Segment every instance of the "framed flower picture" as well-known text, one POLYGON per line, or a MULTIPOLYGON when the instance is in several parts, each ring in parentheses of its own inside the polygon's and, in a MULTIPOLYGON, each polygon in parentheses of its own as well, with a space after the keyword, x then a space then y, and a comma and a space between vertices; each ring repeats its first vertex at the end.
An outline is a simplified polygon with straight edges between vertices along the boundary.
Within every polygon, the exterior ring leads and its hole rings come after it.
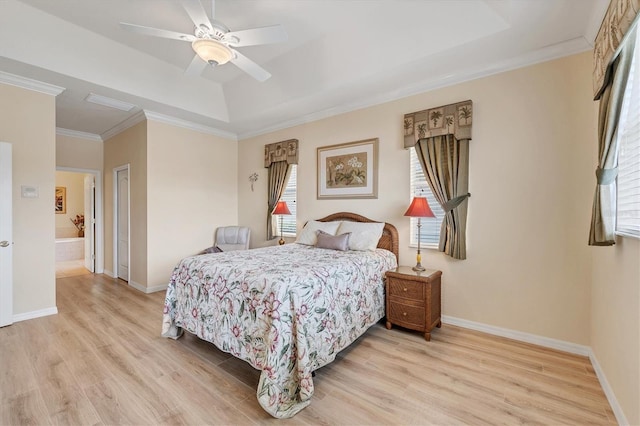
POLYGON ((378 182, 378 138, 364 140, 317 148, 317 199, 336 199, 377 198, 378 182))
POLYGON ((55 214, 66 214, 66 187, 55 187, 55 214))

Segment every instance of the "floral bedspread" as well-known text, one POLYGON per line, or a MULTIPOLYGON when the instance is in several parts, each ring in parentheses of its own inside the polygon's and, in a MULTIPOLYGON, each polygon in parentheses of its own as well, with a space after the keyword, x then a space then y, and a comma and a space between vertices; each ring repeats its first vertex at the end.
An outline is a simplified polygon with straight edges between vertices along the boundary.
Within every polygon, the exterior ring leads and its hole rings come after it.
POLYGON ((278 418, 291 417, 309 404, 314 390, 312 372, 334 360, 337 353, 351 343, 385 315, 383 273, 398 266, 395 256, 387 250, 343 252, 295 244, 258 249, 194 256, 183 259, 174 270, 167 290, 163 320, 163 336, 178 338, 183 329, 215 344, 218 348, 248 362, 261 372, 257 393, 258 401, 267 412, 278 418))

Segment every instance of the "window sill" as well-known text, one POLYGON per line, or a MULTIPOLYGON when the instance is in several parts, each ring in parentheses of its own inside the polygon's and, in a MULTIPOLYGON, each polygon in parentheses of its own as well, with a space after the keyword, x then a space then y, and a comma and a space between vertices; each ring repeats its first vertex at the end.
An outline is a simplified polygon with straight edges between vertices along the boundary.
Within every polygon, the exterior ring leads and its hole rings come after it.
POLYGON ((628 238, 639 239, 640 241, 640 235, 636 234, 633 234, 624 232, 616 231, 615 234, 616 236, 624 238, 628 238))
MULTIPOLYGON (((421 244, 420 247, 421 251, 423 249, 428 249, 437 250, 439 249, 439 245, 427 244, 421 244)), ((409 247, 410 248, 416 249, 418 248, 417 244, 410 244, 409 247)))

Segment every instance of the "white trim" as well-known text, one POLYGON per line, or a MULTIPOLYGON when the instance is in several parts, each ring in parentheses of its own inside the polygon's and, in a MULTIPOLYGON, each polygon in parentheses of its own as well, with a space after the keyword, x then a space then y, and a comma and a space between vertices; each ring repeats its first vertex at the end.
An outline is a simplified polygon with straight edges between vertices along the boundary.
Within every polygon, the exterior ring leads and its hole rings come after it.
POLYGON ((443 323, 483 332, 490 334, 537 345, 579 355, 585 356, 589 356, 591 352, 591 348, 586 346, 564 341, 514 330, 485 324, 458 318, 443 315, 441 319, 443 323))
POLYGON ((111 271, 107 269, 105 269, 104 268, 103 273, 106 275, 112 278, 116 278, 114 273, 111 271))
POLYGON ((253 131, 238 134, 239 141, 261 135, 296 126, 305 124, 341 114, 382 104, 415 95, 497 74, 583 52, 592 49, 592 45, 583 37, 578 37, 564 42, 552 45, 500 62, 450 76, 437 76, 407 88, 366 98, 361 101, 315 112, 253 131))
POLYGON ((79 138, 87 140, 99 142, 104 142, 101 136, 96 134, 57 127, 56 128, 56 134, 58 135, 79 138))
POLYGON ((93 175, 95 179, 95 218, 96 222, 95 233, 95 273, 104 273, 104 221, 103 198, 103 184, 102 171, 93 169, 89 169, 66 167, 56 167, 56 171, 64 171, 89 174, 93 175))
POLYGON ((166 290, 168 286, 167 284, 158 286, 148 287, 148 288, 138 283, 133 281, 129 281, 129 286, 133 287, 133 288, 146 294, 162 291, 166 290))
POLYGON ((0 71, 0 83, 6 84, 38 92, 54 96, 60 95, 66 88, 46 83, 32 79, 0 71))
POLYGON ((237 135, 234 133, 218 129, 204 125, 158 113, 152 111, 144 110, 144 113, 148 120, 155 121, 171 125, 188 129, 229 139, 233 141, 237 141, 237 135))
POLYGON ((113 137, 127 129, 145 120, 146 119, 144 111, 139 111, 108 130, 104 132, 100 135, 103 141, 105 141, 113 137))
POLYGON ((39 310, 18 314, 13 315, 13 323, 37 318, 47 316, 59 314, 58 313, 57 307, 52 307, 39 310))
POLYGON ((605 374, 600 365, 594 353, 590 347, 589 354, 589 358, 603 390, 619 425, 630 425, 611 387, 606 378, 605 374))

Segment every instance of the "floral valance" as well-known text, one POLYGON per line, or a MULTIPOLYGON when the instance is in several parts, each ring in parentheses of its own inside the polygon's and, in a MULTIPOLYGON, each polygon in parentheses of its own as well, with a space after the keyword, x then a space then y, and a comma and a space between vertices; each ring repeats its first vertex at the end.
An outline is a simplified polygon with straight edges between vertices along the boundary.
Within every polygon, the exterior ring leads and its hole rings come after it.
POLYGON ((593 77, 594 100, 599 99, 606 85, 610 65, 614 60, 618 52, 618 48, 629 28, 638 15, 640 8, 640 0, 611 0, 598 33, 596 37, 594 46, 593 77))
POLYGON ((264 167, 268 169, 272 162, 285 161, 289 164, 298 164, 298 139, 292 139, 288 140, 265 145, 264 167))
POLYGON ((413 148, 419 139, 450 134, 454 135, 458 140, 465 139, 471 139, 472 115, 472 100, 447 105, 406 114, 404 116, 404 148, 413 148))

